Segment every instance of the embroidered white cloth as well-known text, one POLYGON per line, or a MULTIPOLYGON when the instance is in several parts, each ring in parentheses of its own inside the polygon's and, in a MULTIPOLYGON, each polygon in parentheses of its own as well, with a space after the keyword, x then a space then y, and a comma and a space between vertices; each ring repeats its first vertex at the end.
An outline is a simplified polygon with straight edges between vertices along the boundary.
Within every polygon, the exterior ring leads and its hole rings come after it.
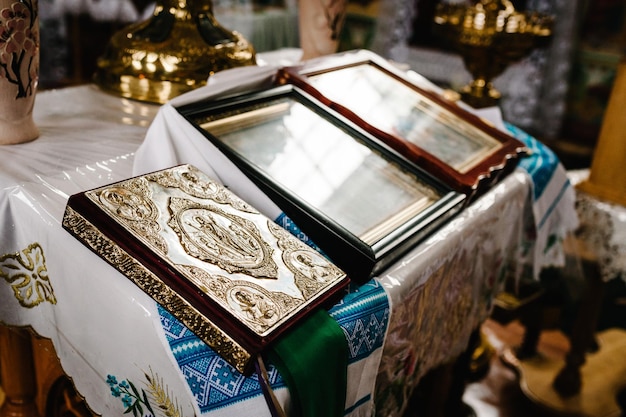
MULTIPOLYGON (((619 204, 604 201, 584 192, 580 191, 577 194, 576 208, 581 224, 576 236, 584 242, 588 248, 592 248, 599 261, 600 270, 604 281, 620 278, 626 281, 626 207, 619 204)), ((567 174, 575 186, 588 178, 590 170, 574 170, 567 174)))
MULTIPOLYGON (((40 335, 51 339, 65 371, 96 414, 117 415, 127 412, 140 415, 221 416, 269 416, 269 410, 251 378, 241 378, 218 361, 209 360, 211 355, 188 331, 162 313, 153 300, 60 227, 68 195, 130 177, 134 173, 177 163, 191 163, 227 182, 220 160, 207 161, 206 141, 180 123, 171 104, 159 107, 107 95, 90 86, 40 92, 37 98, 34 115, 42 137, 31 143, 0 148, 0 236, 0 322, 16 326, 31 326, 40 335)), ((488 315, 491 301, 503 280, 535 267, 535 263, 548 264, 559 260, 545 252, 527 230, 536 230, 531 177, 521 168, 402 258, 378 278, 355 291, 330 311, 345 331, 352 354, 348 370, 347 416, 400 415, 406 407, 406 399, 424 372, 463 351, 470 331, 488 315), (529 249, 540 256, 520 258, 520 251, 529 249)), ((215 83, 180 100, 232 90, 233 84, 265 83, 273 70, 267 65, 252 77, 251 69, 236 71, 214 78, 215 83)), ((550 193, 552 200, 546 236, 558 236, 573 226, 566 220, 572 210, 566 193, 550 193)), ((238 193, 267 214, 280 215, 273 204, 259 204, 263 196, 236 180, 238 193)), ((279 399, 288 409, 289 394, 275 373, 271 376, 279 399)))
MULTIPOLYGON (((373 355, 360 363, 358 373, 354 365, 349 366, 348 393, 355 384, 370 396, 367 407, 358 407, 364 396, 349 396, 346 405, 346 415, 369 415, 370 401, 375 398, 376 415, 394 415, 404 410, 408 396, 426 371, 461 353, 471 333, 489 313, 492 299, 505 279, 517 279, 525 274, 537 279, 541 267, 563 263, 559 242, 578 222, 573 208, 574 196, 563 168, 552 152, 522 131, 504 123, 498 111, 490 109, 478 113, 523 140, 533 149, 533 157, 528 159, 516 173, 406 256, 374 282, 380 282, 387 291, 392 307, 389 331, 393 333, 386 338, 383 356, 373 355), (378 371, 377 380, 362 378, 363 369, 370 375, 378 371), (414 317, 424 316, 424 323, 415 322, 414 317), (436 325, 445 321, 444 329, 436 325), (440 300, 450 300, 450 305, 440 300)), ((270 87, 277 66, 296 63, 291 55, 285 53, 280 64, 233 69, 216 74, 209 82, 208 86, 176 98, 161 108, 135 158, 134 174, 140 174, 180 163, 191 163, 212 174, 236 193, 243 196, 268 217, 277 219, 282 211, 223 155, 176 111, 176 107, 200 100, 215 99, 240 92, 270 87)), ((413 73, 413 78, 425 88, 437 90, 435 86, 413 73)))

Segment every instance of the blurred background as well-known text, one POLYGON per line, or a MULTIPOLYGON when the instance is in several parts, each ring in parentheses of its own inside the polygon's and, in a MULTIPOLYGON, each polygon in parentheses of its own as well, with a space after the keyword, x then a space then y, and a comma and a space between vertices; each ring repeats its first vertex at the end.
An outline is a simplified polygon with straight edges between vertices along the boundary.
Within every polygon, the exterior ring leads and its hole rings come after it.
MULTIPOLYGON (((552 41, 545 47, 535 50, 520 62, 509 67, 494 83, 503 95, 500 105, 504 118, 540 139, 558 153, 567 168, 588 167, 617 68, 626 44, 626 3, 622 0, 513 0, 516 9, 538 11, 555 17, 552 41)), ((433 33, 432 24, 435 8, 440 1, 461 2, 470 0, 349 0, 345 23, 341 35, 339 51, 364 48, 411 68, 442 87, 456 88, 468 82, 471 76, 465 69, 461 58, 433 33)), ((145 19, 154 12, 154 2, 147 0, 39 0, 41 24, 41 63, 40 88, 47 89, 90 82, 97 61, 112 34, 133 22, 145 19)), ((297 0, 213 0, 215 18, 227 29, 239 31, 252 43, 258 52, 299 46, 297 0)))

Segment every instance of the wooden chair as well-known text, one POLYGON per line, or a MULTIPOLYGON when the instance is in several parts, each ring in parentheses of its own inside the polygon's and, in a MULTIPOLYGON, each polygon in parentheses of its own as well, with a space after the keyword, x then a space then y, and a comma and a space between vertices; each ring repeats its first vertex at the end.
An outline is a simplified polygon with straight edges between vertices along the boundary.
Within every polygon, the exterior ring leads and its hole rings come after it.
POLYGON ((65 374, 62 369, 51 341, 37 336, 29 328, 17 328, 0 325, 0 382, 4 396, 0 400, 0 417, 95 417, 84 401, 77 393, 71 381, 65 374))

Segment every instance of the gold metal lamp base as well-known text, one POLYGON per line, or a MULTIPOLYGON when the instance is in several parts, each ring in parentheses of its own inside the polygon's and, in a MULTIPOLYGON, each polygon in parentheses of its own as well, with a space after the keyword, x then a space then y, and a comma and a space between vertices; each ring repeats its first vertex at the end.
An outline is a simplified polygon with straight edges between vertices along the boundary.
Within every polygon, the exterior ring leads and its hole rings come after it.
POLYGON ((236 31, 231 32, 220 25, 214 17, 211 0, 162 0, 156 2, 155 11, 149 20, 133 24, 113 35, 104 53, 98 60, 94 81, 103 90, 132 99, 162 104, 176 96, 206 84, 208 77, 216 72, 233 67, 256 64, 254 47, 236 31))
POLYGON ((463 59, 466 67, 474 79, 460 91, 463 101, 477 108, 492 106, 497 104, 501 96, 492 83, 493 79, 500 75, 509 65, 520 60, 535 48, 546 44, 552 33, 553 18, 539 13, 524 13, 516 11, 510 0, 477 0, 471 5, 442 2, 438 4, 434 20, 434 28, 441 37, 451 43, 463 59))
POLYGON ((483 78, 473 80, 468 84, 460 88, 459 91, 462 101, 475 108, 481 108, 498 105, 497 104, 501 98, 501 93, 494 87, 492 82, 488 82, 483 78))

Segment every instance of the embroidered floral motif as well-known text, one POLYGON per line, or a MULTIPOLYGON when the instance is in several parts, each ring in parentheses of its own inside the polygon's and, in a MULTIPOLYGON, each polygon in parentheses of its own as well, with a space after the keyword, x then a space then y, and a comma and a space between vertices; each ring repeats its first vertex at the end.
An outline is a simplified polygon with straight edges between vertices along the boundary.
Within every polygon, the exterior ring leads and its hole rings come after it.
POLYGON ((21 305, 28 308, 34 307, 45 301, 56 304, 56 300, 52 286, 48 276, 45 258, 43 249, 39 243, 33 243, 20 253, 10 254, 3 255, 0 259, 0 277, 4 278, 12 287, 15 296, 21 305))
POLYGON ((39 40, 38 27, 35 23, 37 17, 36 0, 21 0, 13 3, 8 7, 0 10, 0 76, 18 87, 16 98, 22 98, 32 95, 38 78, 39 58, 39 40))
POLYGON ((183 417, 182 409, 177 402, 172 400, 171 396, 162 380, 151 371, 150 375, 144 373, 147 382, 146 384, 148 392, 143 389, 140 392, 136 385, 127 380, 118 381, 117 377, 113 375, 108 375, 106 381, 110 388, 112 396, 116 397, 120 399, 125 409, 124 414, 132 413, 134 417, 152 417, 156 415, 150 401, 156 404, 156 409, 159 415, 170 417, 183 417))
POLYGON ((142 389, 140 394, 139 392, 133 383, 126 380, 118 381, 116 377, 112 375, 108 375, 106 382, 110 387, 112 395, 121 399, 123 405, 125 409, 125 414, 132 412, 134 417, 140 417, 146 415, 155 416, 147 396, 146 392, 142 389), (144 414, 144 406, 146 410, 146 414, 144 414))

